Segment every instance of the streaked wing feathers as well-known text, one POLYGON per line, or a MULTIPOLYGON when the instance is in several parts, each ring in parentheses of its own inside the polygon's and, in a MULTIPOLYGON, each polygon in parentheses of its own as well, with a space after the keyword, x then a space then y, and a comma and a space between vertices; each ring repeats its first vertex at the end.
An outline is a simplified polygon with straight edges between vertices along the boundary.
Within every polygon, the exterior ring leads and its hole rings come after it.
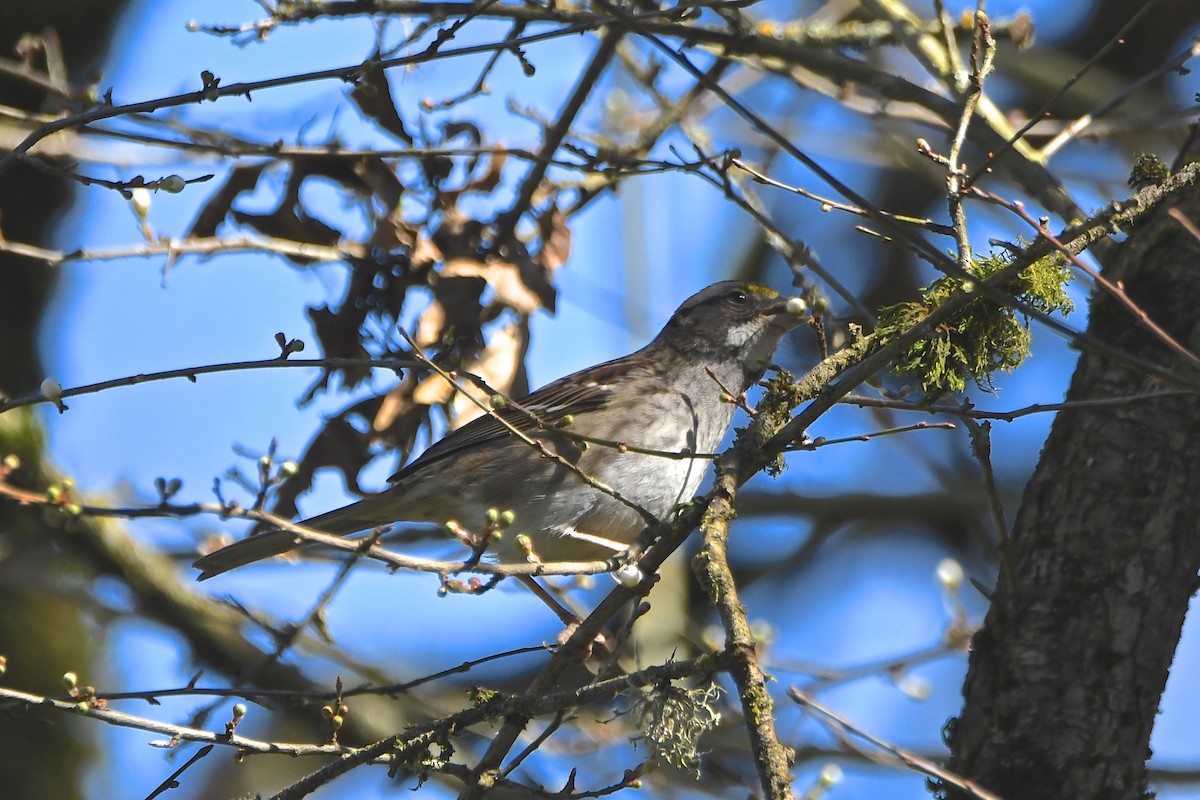
MULTIPOLYGON (((496 412, 499 417, 522 433, 533 434, 540 430, 538 424, 521 409, 529 410, 544 422, 553 425, 568 415, 576 415, 603 408, 612 395, 611 378, 614 372, 610 362, 571 375, 551 383, 517 402, 521 408, 505 407, 496 412)), ((486 442, 512 436, 511 431, 492 415, 485 415, 450 433, 430 447, 418 458, 393 475, 388 481, 399 482, 410 473, 434 461, 486 442)))

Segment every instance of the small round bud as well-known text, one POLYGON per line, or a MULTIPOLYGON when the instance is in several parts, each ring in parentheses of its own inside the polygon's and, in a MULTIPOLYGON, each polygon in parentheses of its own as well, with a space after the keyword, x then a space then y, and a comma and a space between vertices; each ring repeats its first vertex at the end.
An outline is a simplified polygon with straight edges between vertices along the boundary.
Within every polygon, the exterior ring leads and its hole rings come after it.
POLYGON ((828 788, 840 782, 844 776, 843 771, 839 765, 835 764, 827 764, 822 769, 819 776, 819 782, 822 787, 828 788))
POLYGON ((294 476, 298 473, 299 468, 295 461, 288 460, 281 463, 279 467, 279 473, 282 478, 290 478, 294 476))
POLYGON ((505 510, 500 514, 498 522, 501 527, 509 527, 515 522, 516 516, 515 512, 509 509, 510 510, 505 510))
POLYGON ((349 712, 349 707, 344 702, 338 706, 337 711, 338 715, 345 717, 349 712))
POLYGON ((74 711, 78 713, 85 714, 90 710, 89 702, 85 701, 79 701, 74 707, 74 711))
POLYGON ((148 213, 150 207, 152 195, 145 187, 137 187, 132 190, 130 201, 133 209, 138 218, 144 220, 148 213))
POLYGON ((333 707, 328 705, 321 707, 321 715, 326 719, 331 719, 335 715, 335 711, 333 707))
POLYGON ((77 503, 68 503, 62 506, 62 511, 69 516, 76 517, 81 516, 83 511, 82 507, 77 503))
POLYGON ((182 192, 186 185, 186 181, 181 176, 173 174, 164 178, 159 181, 159 188, 168 193, 176 194, 182 192))
POLYGON ((490 396, 489 401, 491 408, 496 409, 502 409, 507 405, 507 401, 501 394, 495 394, 490 396))
POLYGON ((932 688, 930 684, 927 680, 911 674, 906 674, 897 682, 897 686, 902 693, 914 700, 921 701, 928 699, 932 692, 932 688))
POLYGON ((76 673, 70 671, 63 674, 61 678, 61 681, 64 687, 69 690, 74 690, 77 686, 78 679, 76 673))
POLYGON ((48 501, 52 503, 58 503, 61 501, 63 492, 61 487, 57 485, 53 485, 48 488, 46 494, 48 501))
POLYGON ((334 715, 330 720, 330 725, 333 730, 339 730, 343 727, 344 723, 344 718, 339 715, 334 715))
POLYGON ((574 415, 570 414, 566 414, 560 419, 559 423, 559 427, 567 427, 571 426, 574 422, 574 415))
POLYGON ((232 715, 235 720, 239 720, 245 716, 247 711, 246 705, 242 703, 237 703, 232 708, 232 715))
POLYGON ((776 630, 772 625, 764 620, 755 620, 750 623, 750 632, 756 644, 760 646, 766 646, 771 644, 776 638, 776 630))
POLYGON ((57 404, 62 400, 62 388, 58 381, 52 378, 46 378, 40 385, 40 390, 43 396, 48 400, 57 404))
POLYGON ((627 564, 614 571, 612 574, 615 580, 621 585, 626 588, 631 589, 640 584, 644 577, 643 573, 637 565, 627 564))
POLYGON ((962 566, 956 559, 950 558, 940 560, 936 567, 936 574, 939 581, 946 590, 951 591, 955 591, 962 585, 964 578, 964 572, 962 566))
POLYGON ((624 454, 628 452, 628 445, 624 442, 619 442, 616 447, 617 452, 620 454, 624 454))
POLYGON ((272 462, 271 456, 263 455, 258 460, 259 466, 263 468, 269 468, 272 462))
POLYGON ((787 300, 786 309, 789 314, 793 316, 803 316, 807 309, 807 303, 802 297, 791 297, 787 300))
POLYGON ((716 625, 709 625, 702 629, 701 635, 701 639, 704 646, 713 651, 719 651, 724 647, 725 635, 724 629, 716 625))
POLYGON ((456 535, 461 531, 461 527, 456 520, 449 520, 444 523, 444 527, 449 534, 456 535))
POLYGON ((3 460, 3 464, 4 468, 10 471, 14 471, 20 468, 21 463, 19 457, 14 454, 8 454, 3 460))
POLYGON ((498 523, 500 515, 500 511, 496 508, 489 508, 485 513, 485 519, 490 524, 494 524, 498 523))

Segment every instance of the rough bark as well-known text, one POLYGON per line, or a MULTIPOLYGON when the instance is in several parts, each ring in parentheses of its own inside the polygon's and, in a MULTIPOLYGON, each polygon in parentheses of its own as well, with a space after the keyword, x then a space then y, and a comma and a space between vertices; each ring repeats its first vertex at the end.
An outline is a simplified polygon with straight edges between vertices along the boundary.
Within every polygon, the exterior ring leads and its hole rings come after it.
MULTIPOLYGON (((1114 406, 1063 411, 1058 415, 1026 492, 1011 535, 1010 570, 1002 569, 985 624, 975 637, 964 689, 965 709, 948 731, 952 752, 951 769, 1008 799, 1083 798, 1114 800, 1146 797, 1150 735, 1200 563, 1200 397, 1184 395, 1114 406)), ((1134 301, 1193 354, 1200 349, 1200 243, 1162 209, 1128 238, 1106 276, 1123 282, 1134 301)), ((1101 291, 1093 300, 1089 333, 1146 360, 1181 372, 1196 371, 1155 338, 1109 295, 1101 291)), ((1159 388, 1141 375, 1086 352, 1081 356, 1067 397, 1068 401, 1152 392, 1159 388)), ((1192 220, 1200 220, 1200 194, 1194 193, 1180 209, 1192 220)))

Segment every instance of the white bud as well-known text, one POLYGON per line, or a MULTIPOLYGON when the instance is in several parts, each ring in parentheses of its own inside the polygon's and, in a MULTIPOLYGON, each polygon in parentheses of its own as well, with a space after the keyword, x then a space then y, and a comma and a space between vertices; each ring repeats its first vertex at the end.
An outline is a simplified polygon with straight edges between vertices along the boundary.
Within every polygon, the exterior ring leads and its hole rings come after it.
POLYGON ((819 782, 823 788, 827 788, 839 783, 843 778, 843 771, 839 765, 831 763, 824 766, 821 771, 819 777, 819 782))
POLYGON ((794 316, 801 316, 807 311, 807 304, 803 298, 799 297, 791 297, 787 300, 786 309, 788 313, 794 316))
POLYGON ((52 378, 47 378, 40 384, 40 390, 43 396, 52 402, 57 403, 62 400, 62 388, 58 381, 52 378))
POLYGON ((140 220, 145 220, 151 204, 152 193, 144 187, 137 187, 132 190, 131 195, 131 204, 135 213, 140 220))
POLYGON ((614 580, 626 588, 632 589, 638 585, 643 579, 644 575, 638 566, 631 564, 627 564, 616 570, 612 573, 614 580))
POLYGON ((899 690, 904 694, 914 700, 921 701, 928 699, 932 691, 932 687, 927 680, 911 674, 905 674, 897 683, 899 690))
POLYGON ((956 591, 962 585, 964 578, 964 572, 962 566, 956 559, 950 558, 940 560, 936 567, 936 574, 939 581, 947 591, 956 591))

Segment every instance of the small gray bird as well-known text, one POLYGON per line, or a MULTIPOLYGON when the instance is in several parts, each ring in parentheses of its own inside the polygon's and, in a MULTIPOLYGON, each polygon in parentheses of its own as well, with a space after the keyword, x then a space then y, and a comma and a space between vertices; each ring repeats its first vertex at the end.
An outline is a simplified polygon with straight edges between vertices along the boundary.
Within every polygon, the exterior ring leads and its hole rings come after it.
MULTIPOLYGON (((799 324, 802 306, 759 284, 729 281, 712 284, 685 301, 651 343, 631 354, 563 377, 496 413, 499 417, 619 495, 623 500, 589 484, 569 467, 536 451, 493 416, 482 416, 444 437, 390 479, 392 485, 381 493, 300 523, 334 535, 346 535, 399 521, 456 522, 482 530, 489 508, 513 511, 513 523, 488 551, 501 563, 525 563, 531 553, 515 543, 523 532, 541 561, 581 561, 607 558, 626 548, 651 521, 665 519, 676 505, 692 499, 731 423, 735 408, 726 393, 740 394, 761 378, 783 333, 799 324)), ((244 539, 196 560, 200 581, 254 561, 287 552, 303 544, 293 533, 277 530, 244 539)))

